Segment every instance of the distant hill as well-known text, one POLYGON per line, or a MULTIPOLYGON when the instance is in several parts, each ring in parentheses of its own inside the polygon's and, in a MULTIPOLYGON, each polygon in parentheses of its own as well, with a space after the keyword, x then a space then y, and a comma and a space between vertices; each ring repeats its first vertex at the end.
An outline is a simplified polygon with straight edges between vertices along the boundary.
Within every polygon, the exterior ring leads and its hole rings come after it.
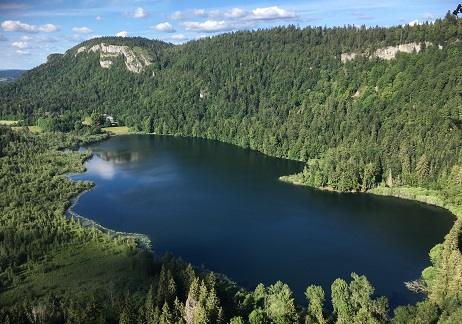
POLYGON ((0 86, 5 85, 12 82, 22 74, 28 70, 18 70, 14 69, 12 70, 0 70, 0 86))
POLYGON ((13 78, 13 79, 18 77, 23 73, 27 71, 28 70, 22 70, 12 69, 10 70, 0 70, 0 77, 3 78, 13 78))

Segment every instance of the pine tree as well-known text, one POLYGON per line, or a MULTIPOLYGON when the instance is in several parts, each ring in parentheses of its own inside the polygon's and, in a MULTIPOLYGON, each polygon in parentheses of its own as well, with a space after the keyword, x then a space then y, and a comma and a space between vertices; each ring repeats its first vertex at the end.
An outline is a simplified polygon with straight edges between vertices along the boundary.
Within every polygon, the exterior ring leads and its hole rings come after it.
POLYGON ((335 313, 337 317, 337 323, 342 323, 347 324, 352 323, 353 317, 353 310, 350 304, 350 296, 349 287, 347 283, 342 279, 338 278, 333 283, 331 287, 332 301, 333 308, 335 313))
POLYGON ((323 306, 325 299, 325 294, 323 289, 319 286, 312 285, 307 288, 305 294, 308 300, 308 312, 307 317, 314 320, 320 324, 325 324, 326 320, 324 319, 323 310, 323 306))

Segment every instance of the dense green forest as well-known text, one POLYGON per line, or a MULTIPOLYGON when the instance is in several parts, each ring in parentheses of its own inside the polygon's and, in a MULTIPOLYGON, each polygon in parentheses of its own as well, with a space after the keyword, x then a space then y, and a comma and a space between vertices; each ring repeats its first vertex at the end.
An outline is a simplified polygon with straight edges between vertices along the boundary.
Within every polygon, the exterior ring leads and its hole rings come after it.
POLYGON ((148 132, 215 139, 261 151, 266 154, 309 162, 305 180, 315 185, 326 185, 342 191, 369 189, 391 176, 395 184, 443 189, 448 182, 455 182, 456 166, 460 164, 460 138, 462 129, 461 92, 461 71, 458 67, 462 46, 457 40, 462 24, 459 19, 449 16, 444 20, 438 20, 433 24, 387 28, 309 28, 283 27, 266 30, 238 32, 195 41, 179 46, 138 38, 129 39, 113 38, 93 39, 78 46, 21 76, 14 84, 0 89, 0 118, 24 119, 26 124, 34 124, 49 111, 73 120, 94 112, 111 114, 122 124, 148 132), (143 49, 151 54, 152 63, 140 73, 127 72, 121 55, 109 68, 101 68, 99 52, 77 52, 81 46, 90 47, 99 43, 121 45, 143 49), (399 53, 392 61, 368 56, 377 49, 412 42, 423 44, 420 53, 399 53), (365 53, 346 63, 341 61, 341 53, 365 53))
POLYGON ((82 126, 84 116, 107 114, 136 131, 216 139, 275 156, 304 161, 307 167, 291 181, 318 187, 329 187, 341 191, 355 191, 415 187, 430 191, 448 208, 459 214, 462 196, 462 72, 460 68, 462 21, 450 14, 432 24, 386 28, 345 27, 341 28, 308 27, 301 29, 293 26, 254 31, 242 31, 190 42, 180 46, 139 38, 99 38, 85 42, 61 55, 51 55, 46 63, 21 75, 15 82, 0 89, 0 119, 21 120, 22 125, 40 125, 45 132, 41 135, 1 126, 0 156, 1 162, 0 302, 2 322, 83 322, 210 323, 221 322, 244 323, 383 323, 462 323, 462 257, 459 245, 462 225, 460 217, 443 243, 429 251, 433 266, 424 270, 418 288, 427 291, 428 299, 416 305, 402 306, 389 313, 387 298, 375 296, 373 288, 366 278, 353 273, 351 283, 339 278, 332 285, 332 295, 328 298, 321 287, 311 286, 306 289, 307 305, 296 305, 289 287, 279 282, 267 287, 260 285, 252 292, 246 292, 219 276, 195 270, 184 261, 168 256, 159 258, 138 247, 135 239, 102 232, 94 228, 84 228, 75 220, 66 220, 64 213, 72 196, 91 188, 91 183, 70 182, 63 174, 82 171, 82 164, 89 154, 62 150, 102 138, 98 128, 82 126), (136 53, 147 53, 151 64, 138 73, 127 71, 123 55, 117 56, 109 68, 101 67, 99 51, 79 51, 102 43, 127 47, 136 53), (420 52, 398 53, 391 61, 374 56, 376 49, 408 43, 420 44, 420 52), (345 53, 359 54, 346 62, 340 58, 345 53), (82 278, 78 273, 92 274, 82 278), (332 308, 324 303, 331 300, 332 308))

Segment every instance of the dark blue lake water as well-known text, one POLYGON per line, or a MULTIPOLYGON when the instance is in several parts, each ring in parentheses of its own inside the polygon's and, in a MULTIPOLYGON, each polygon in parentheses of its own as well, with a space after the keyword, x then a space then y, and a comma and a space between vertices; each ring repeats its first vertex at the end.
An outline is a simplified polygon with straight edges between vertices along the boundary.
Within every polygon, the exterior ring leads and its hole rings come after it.
POLYGON ((140 135, 115 137, 91 147, 95 157, 87 163, 87 173, 71 177, 77 180, 93 180, 96 184, 95 190, 83 195, 74 211, 111 229, 128 232, 138 232, 150 236, 154 252, 162 256, 167 250, 195 265, 204 265, 210 270, 224 274, 241 285, 253 290, 259 282, 269 285, 279 280, 289 284, 299 302, 305 304, 304 292, 310 284, 322 285, 330 301, 330 284, 339 277, 349 282, 351 272, 366 275, 378 294, 388 296, 392 305, 412 303, 421 298, 407 291, 403 282, 417 279, 424 268, 430 265, 428 253, 435 244, 442 242, 455 220, 448 211, 415 202, 363 194, 340 194, 291 185, 278 180, 279 176, 299 172, 304 167, 301 163, 268 157, 262 154, 219 142, 195 139, 140 135))

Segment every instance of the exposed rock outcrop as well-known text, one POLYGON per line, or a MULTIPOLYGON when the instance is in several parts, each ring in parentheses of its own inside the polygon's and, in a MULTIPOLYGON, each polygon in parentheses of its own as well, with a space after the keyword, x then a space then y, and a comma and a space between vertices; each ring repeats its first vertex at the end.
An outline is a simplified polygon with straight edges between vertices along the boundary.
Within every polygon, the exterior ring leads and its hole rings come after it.
POLYGON ((198 302, 189 296, 188 297, 185 304, 185 320, 187 324, 193 324, 194 322, 194 318, 195 310, 197 306, 198 302))
MULTIPOLYGON (((398 46, 390 46, 378 49, 371 55, 370 54, 369 58, 376 57, 383 59, 388 60, 394 59, 397 53, 400 52, 411 53, 414 51, 418 54, 421 50, 421 44, 413 43, 409 43, 407 44, 402 44, 398 46)), ((361 53, 342 53, 341 56, 341 61, 344 63, 350 60, 353 60, 356 56, 365 54, 361 53)), ((426 46, 433 44, 429 42, 425 42, 426 46)), ((440 50, 443 47, 439 46, 440 50)))
POLYGON ((143 69, 151 64, 151 62, 147 56, 141 53, 135 53, 130 47, 126 46, 108 45, 104 43, 101 43, 88 48, 85 46, 78 48, 75 56, 81 53, 90 52, 100 52, 100 65, 104 68, 108 68, 112 65, 114 58, 118 57, 119 55, 123 55, 126 67, 130 72, 140 73, 143 69))

